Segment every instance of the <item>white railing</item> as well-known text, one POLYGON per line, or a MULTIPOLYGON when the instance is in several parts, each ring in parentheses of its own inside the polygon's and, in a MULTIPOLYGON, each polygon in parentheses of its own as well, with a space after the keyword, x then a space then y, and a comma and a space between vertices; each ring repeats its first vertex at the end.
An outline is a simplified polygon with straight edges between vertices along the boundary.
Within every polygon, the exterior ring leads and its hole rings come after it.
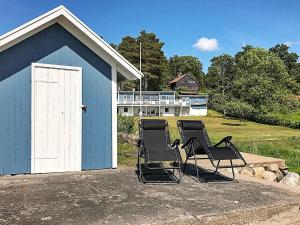
MULTIPOLYGON (((164 106, 168 105, 173 106, 184 106, 189 107, 191 105, 190 102, 185 101, 185 102, 178 100, 180 101, 168 100, 143 100, 142 103, 142 105, 147 105, 160 106, 164 106)), ((140 101, 138 100, 118 100, 117 103, 119 105, 139 105, 140 103, 140 101)))

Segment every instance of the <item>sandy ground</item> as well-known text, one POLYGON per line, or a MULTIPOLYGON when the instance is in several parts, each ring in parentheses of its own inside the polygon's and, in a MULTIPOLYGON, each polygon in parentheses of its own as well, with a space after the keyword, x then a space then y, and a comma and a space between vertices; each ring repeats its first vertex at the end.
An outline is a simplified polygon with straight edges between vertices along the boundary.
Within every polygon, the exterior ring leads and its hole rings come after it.
POLYGON ((277 215, 272 216, 270 219, 264 221, 250 222, 249 225, 300 225, 300 212, 299 207, 293 207, 293 208, 287 211, 288 212, 281 213, 277 215))

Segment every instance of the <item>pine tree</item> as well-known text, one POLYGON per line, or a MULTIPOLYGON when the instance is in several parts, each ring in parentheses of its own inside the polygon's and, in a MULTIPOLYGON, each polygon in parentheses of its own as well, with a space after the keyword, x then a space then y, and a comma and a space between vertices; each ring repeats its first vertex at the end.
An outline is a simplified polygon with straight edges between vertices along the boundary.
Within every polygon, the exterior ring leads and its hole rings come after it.
MULTIPOLYGON (((140 41, 142 45, 142 71, 144 75, 143 82, 143 90, 162 90, 166 81, 165 77, 167 76, 167 60, 162 49, 164 43, 160 41, 156 34, 152 33, 148 33, 145 31, 141 31, 139 36, 136 38, 128 36, 123 38, 122 41, 117 48, 118 52, 124 56, 130 62, 137 68, 139 68, 139 60, 140 58, 139 53, 140 41)), ((138 90, 139 86, 137 81, 126 81, 128 82, 123 82, 121 86, 123 90, 131 90, 134 88, 138 90)))

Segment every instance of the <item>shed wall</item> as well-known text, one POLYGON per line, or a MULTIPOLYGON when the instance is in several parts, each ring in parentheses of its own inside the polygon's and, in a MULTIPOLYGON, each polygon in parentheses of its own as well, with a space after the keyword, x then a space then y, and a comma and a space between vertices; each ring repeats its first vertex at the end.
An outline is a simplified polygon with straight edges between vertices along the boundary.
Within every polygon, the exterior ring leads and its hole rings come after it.
POLYGON ((0 108, 2 116, 0 118, 0 174, 30 173, 30 165, 31 145, 30 141, 31 125, 31 63, 35 62, 62 65, 82 67, 83 75, 83 102, 87 107, 87 112, 83 114, 82 139, 82 169, 91 169, 110 168, 112 165, 112 113, 111 66, 99 57, 71 34, 58 24, 54 24, 46 29, 0 53, 0 108))

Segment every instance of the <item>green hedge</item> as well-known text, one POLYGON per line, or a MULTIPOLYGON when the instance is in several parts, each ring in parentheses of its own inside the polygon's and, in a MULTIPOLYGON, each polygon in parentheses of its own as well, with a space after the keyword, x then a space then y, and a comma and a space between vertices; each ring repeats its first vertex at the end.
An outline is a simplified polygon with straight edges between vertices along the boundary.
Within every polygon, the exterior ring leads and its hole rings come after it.
POLYGON ((255 117, 250 120, 252 120, 256 122, 267 124, 271 125, 284 126, 296 129, 300 129, 300 121, 291 121, 284 119, 279 118, 275 115, 268 114, 264 115, 258 115, 255 117))
POLYGON ((129 134, 134 133, 135 118, 132 116, 123 116, 119 115, 118 118, 118 132, 125 133, 125 134, 129 134))
POLYGON ((272 114, 264 113, 245 103, 237 100, 233 100, 222 104, 216 101, 215 102, 211 102, 211 107, 217 111, 222 113, 225 107, 226 115, 228 116, 237 118, 241 120, 245 119, 260 123, 279 126, 283 126, 292 128, 296 129, 300 129, 300 121, 293 121, 281 118, 279 116, 272 114))

